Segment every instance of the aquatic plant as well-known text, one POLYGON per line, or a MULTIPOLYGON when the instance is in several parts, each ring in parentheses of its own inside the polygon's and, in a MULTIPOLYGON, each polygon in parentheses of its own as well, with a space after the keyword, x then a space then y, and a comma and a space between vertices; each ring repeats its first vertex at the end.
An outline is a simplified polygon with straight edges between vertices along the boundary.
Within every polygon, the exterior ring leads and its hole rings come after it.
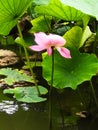
MULTIPOLYGON (((35 74, 33 72, 32 66, 28 54, 28 50, 32 49, 34 53, 36 51, 46 55, 42 59, 42 76, 47 82, 50 87, 49 93, 50 101, 52 100, 52 88, 56 88, 59 91, 68 88, 68 87, 74 90, 76 90, 80 84, 84 83, 85 81, 89 81, 97 105, 98 107, 97 99, 94 90, 92 80, 92 76, 97 76, 98 70, 98 42, 97 44, 98 38, 98 10, 97 6, 98 4, 98 0, 93 1, 81 0, 77 1, 77 0, 47 0, 40 1, 36 0, 32 1, 33 0, 0 0, 0 32, 1 36, 8 36, 13 27, 17 27, 18 31, 18 35, 15 41, 18 45, 23 47, 27 61, 27 64, 30 71, 31 72, 34 85, 34 89, 31 88, 31 86, 25 89, 25 91, 21 88, 5 90, 4 92, 14 94, 17 100, 25 102, 29 102, 29 99, 32 102, 36 102, 45 101, 46 99, 40 97, 41 92, 45 94, 48 92, 43 85, 43 87, 38 86, 35 74), (31 16, 30 22, 32 26, 28 32, 32 33, 29 35, 36 36, 29 44, 25 39, 27 35, 25 35, 20 25, 21 18, 25 17, 25 14, 31 16), (39 100, 31 99, 32 95, 35 90, 35 97, 39 100), (33 44, 35 39, 37 45, 33 44), (47 54, 43 52, 46 50, 47 54), (27 91, 27 95, 23 95, 26 94, 26 93, 27 91), (30 94, 30 99, 29 97, 30 94), (44 92, 45 89, 45 93, 44 92)), ((31 82, 28 78, 28 76, 21 75, 18 71, 11 69, 6 68, 1 71, 1 76, 3 70, 3 75, 7 75, 7 83, 12 85, 14 81, 19 81, 19 79, 31 82), (9 69, 11 73, 15 73, 16 80, 9 82, 9 76, 10 78, 9 69)), ((49 109, 51 115, 51 103, 49 109)))
POLYGON ((70 51, 67 49, 63 47, 61 47, 65 45, 65 39, 58 35, 52 34, 46 35, 45 33, 41 32, 40 33, 36 33, 34 34, 35 36, 35 40, 38 45, 36 45, 30 46, 31 49, 35 51, 38 51, 47 50, 47 52, 49 56, 52 55, 52 48, 57 49, 57 50, 60 54, 62 56, 66 58, 71 58, 70 51))

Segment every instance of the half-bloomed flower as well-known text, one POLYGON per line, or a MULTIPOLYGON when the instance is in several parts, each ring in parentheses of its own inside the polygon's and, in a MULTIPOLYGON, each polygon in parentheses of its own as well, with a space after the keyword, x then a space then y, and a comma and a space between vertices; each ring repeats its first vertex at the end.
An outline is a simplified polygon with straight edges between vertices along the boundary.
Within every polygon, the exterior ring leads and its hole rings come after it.
POLYGON ((37 33, 34 34, 35 38, 35 42, 39 45, 36 45, 30 46, 31 49, 35 51, 38 51, 47 50, 48 55, 50 56, 52 53, 52 48, 58 49, 57 50, 60 54, 62 56, 66 58, 71 58, 70 51, 66 48, 62 46, 64 46, 66 42, 64 38, 58 35, 52 34, 46 35, 45 33, 41 32, 37 33))

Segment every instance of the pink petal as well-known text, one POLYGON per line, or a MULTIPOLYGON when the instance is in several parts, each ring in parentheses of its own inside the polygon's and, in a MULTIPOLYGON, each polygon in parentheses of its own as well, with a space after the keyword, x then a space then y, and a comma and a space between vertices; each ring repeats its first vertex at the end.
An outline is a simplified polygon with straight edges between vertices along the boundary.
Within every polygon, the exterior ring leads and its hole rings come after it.
POLYGON ((49 34, 48 37, 49 40, 51 44, 51 46, 58 47, 65 45, 66 42, 64 38, 58 35, 53 34, 49 34))
POLYGON ((58 47, 56 48, 61 55, 62 56, 66 58, 71 58, 70 51, 67 49, 63 47, 58 47))
POLYGON ((35 45, 31 46, 30 45, 30 49, 31 49, 35 51, 40 51, 45 50, 45 48, 41 46, 35 45))
POLYGON ((46 45, 46 43, 50 40, 48 39, 46 34, 42 32, 38 32, 40 33, 34 33, 35 38, 35 42, 40 45, 46 45))
POLYGON ((52 48, 51 47, 47 49, 47 52, 49 56, 52 55, 52 48))

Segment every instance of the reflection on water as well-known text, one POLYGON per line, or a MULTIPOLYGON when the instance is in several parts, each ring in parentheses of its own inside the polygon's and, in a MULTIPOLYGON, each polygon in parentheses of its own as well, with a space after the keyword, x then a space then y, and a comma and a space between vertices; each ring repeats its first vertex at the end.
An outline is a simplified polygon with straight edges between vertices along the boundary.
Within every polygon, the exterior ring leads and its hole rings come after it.
POLYGON ((44 106, 43 108, 43 104, 30 104, 22 103, 18 103, 11 98, 6 95, 3 95, 1 89, 0 92, 0 130, 48 130, 48 116, 47 112, 48 113, 45 107, 45 103, 44 102, 44 106))
MULTIPOLYGON (((2 101, 0 104, 0 112, 5 112, 7 114, 14 114, 17 110, 18 112, 18 104, 13 101, 3 100, 2 101)), ((23 110, 25 111, 29 110, 29 108, 28 104, 24 103, 21 103, 20 105, 23 110)))
POLYGON ((10 101, 4 100, 0 103, 0 112, 4 112, 8 114, 12 114, 16 112, 17 110, 18 112, 18 105, 13 103, 15 102, 14 101, 10 101))
POLYGON ((28 105, 26 103, 22 103, 21 106, 24 111, 28 111, 29 109, 28 105))
POLYGON ((47 113, 44 112, 46 111, 36 111, 34 110, 32 104, 30 107, 29 105, 24 103, 22 104, 15 104, 14 101, 2 101, 0 104, 0 130, 48 130, 48 122, 47 113))

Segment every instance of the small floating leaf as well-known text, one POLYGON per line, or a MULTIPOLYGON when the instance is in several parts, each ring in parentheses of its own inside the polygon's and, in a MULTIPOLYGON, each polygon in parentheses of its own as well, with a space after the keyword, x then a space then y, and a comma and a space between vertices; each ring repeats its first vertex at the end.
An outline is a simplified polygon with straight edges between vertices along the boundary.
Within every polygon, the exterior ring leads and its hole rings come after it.
MULTIPOLYGON (((6 94, 14 94, 14 96, 16 99, 17 100, 23 102, 29 103, 33 103, 42 102, 46 100, 47 99, 39 96, 38 97, 38 92, 35 86, 31 86, 33 87, 17 87, 13 89, 6 89, 3 91, 5 95, 6 94)), ((46 94, 48 91, 47 89, 41 86, 38 86, 41 94, 42 95, 46 94)))
POLYGON ((33 83, 33 81, 32 76, 29 76, 22 72, 16 69, 13 70, 12 68, 2 68, 4 69, 0 69, 0 75, 3 75, 8 76, 3 80, 9 85, 11 85, 16 82, 20 81, 24 81, 33 83))

